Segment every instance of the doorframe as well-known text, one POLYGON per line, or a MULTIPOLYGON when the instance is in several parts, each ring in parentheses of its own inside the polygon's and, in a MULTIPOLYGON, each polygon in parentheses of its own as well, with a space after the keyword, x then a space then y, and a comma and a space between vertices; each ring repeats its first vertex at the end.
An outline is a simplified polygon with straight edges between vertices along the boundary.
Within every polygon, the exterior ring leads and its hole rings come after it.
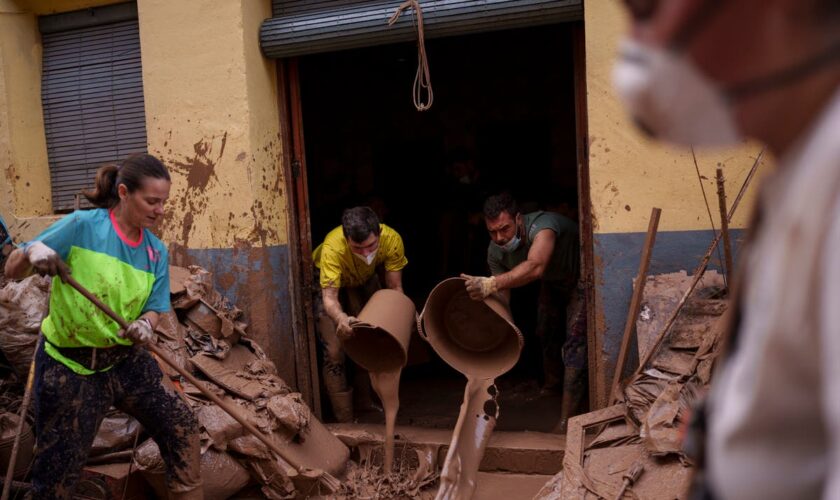
POLYGON ((295 351, 295 372, 297 380, 297 389, 318 418, 322 418, 322 414, 315 334, 315 324, 313 294, 314 275, 306 162, 298 58, 278 59, 276 65, 279 113, 282 142, 282 162, 286 199, 290 277, 290 293, 292 305, 292 333, 295 351))
POLYGON ((576 142, 579 230, 581 241, 581 279, 584 286, 587 320, 587 342, 589 405, 590 410, 601 408, 604 404, 598 394, 599 377, 604 371, 601 365, 601 358, 597 355, 602 348, 597 337, 595 291, 593 217, 590 189, 588 115, 586 75, 585 28, 585 21, 577 21, 572 28, 573 48, 573 71, 575 102, 576 142))

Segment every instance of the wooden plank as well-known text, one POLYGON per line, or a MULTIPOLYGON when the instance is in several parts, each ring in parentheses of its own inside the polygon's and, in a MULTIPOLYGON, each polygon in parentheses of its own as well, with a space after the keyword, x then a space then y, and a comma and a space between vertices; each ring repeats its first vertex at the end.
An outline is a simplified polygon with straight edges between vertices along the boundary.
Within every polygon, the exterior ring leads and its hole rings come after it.
MULTIPOLYGON (((593 490, 595 485, 586 485, 589 481, 584 469, 583 458, 584 458, 586 429, 606 424, 625 417, 625 404, 617 404, 597 411, 577 416, 570 419, 568 425, 566 437, 566 450, 563 462, 563 468, 566 473, 566 480, 572 481, 585 488, 593 490)), ((609 498, 615 498, 614 492, 609 498)))
POLYGON ((626 321, 619 354, 613 378, 610 394, 610 401, 614 403, 617 399, 617 394, 629 351, 630 342, 635 330, 636 320, 640 312, 644 287, 657 231, 661 213, 661 209, 654 207, 652 210, 645 242, 642 251, 640 263, 626 321))

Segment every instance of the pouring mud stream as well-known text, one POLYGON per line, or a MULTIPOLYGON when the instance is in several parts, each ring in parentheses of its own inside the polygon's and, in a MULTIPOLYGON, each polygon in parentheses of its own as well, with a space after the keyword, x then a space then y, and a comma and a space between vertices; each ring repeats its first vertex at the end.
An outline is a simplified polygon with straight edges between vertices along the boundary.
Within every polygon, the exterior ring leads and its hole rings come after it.
POLYGON ((401 373, 401 368, 392 371, 374 372, 369 372, 370 377, 373 388, 379 397, 383 406, 385 417, 385 433, 383 469, 386 475, 393 471, 394 444, 394 433, 397 413, 399 408, 399 385, 401 373))
POLYGON ((409 341, 416 322, 416 309, 412 300, 400 292, 388 289, 382 289, 373 294, 358 316, 359 322, 353 325, 353 337, 344 341, 345 352, 357 363, 368 371, 372 386, 382 402, 385 415, 385 436, 383 469, 386 475, 392 473, 394 457, 394 431, 399 405, 399 387, 401 372, 406 363, 409 341))

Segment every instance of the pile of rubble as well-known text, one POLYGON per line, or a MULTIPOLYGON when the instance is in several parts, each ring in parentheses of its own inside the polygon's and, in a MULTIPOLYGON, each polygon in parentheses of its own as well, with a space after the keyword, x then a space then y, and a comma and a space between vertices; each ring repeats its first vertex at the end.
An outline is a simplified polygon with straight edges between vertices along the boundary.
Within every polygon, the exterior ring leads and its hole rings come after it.
MULTIPOLYGON (((695 399, 708 389, 714 364, 720 353, 726 302, 721 296, 725 288, 722 276, 708 271, 689 297, 677 320, 645 368, 626 383, 617 404, 570 420, 563 469, 540 492, 534 499, 644 498, 669 500, 686 497, 692 470, 690 461, 683 452, 681 428, 695 399), (626 483, 632 483, 632 487, 621 490, 626 483)), ((693 280, 683 272, 648 277, 644 290, 642 311, 636 327, 640 359, 644 359, 693 280)))
MULTIPOLYGON (((257 344, 247 336, 247 325, 241 321, 242 311, 227 301, 213 286, 212 275, 200 267, 184 268, 170 267, 173 312, 162 315, 157 326, 157 344, 179 365, 199 378, 203 386, 234 407, 284 451, 289 460, 302 467, 336 473, 343 471, 350 451, 314 417, 299 393, 295 392, 278 376, 276 368, 257 344)), ((257 497, 279 499, 317 493, 317 481, 299 475, 296 467, 274 454, 261 442, 165 363, 161 363, 166 383, 172 383, 194 410, 200 424, 202 448, 201 467, 206 499, 224 499, 244 490, 257 497)), ((112 409, 104 420, 94 443, 77 493, 88 498, 108 498, 112 495, 127 498, 148 498, 151 492, 161 498, 166 498, 163 461, 156 444, 145 436, 139 423, 130 416, 112 409)), ((14 371, 10 379, 25 380, 37 339, 40 323, 48 309, 49 279, 33 276, 19 282, 9 282, 0 292, 0 348, 14 371)), ((11 401, 0 397, 0 412, 14 413, 17 409, 11 401)))

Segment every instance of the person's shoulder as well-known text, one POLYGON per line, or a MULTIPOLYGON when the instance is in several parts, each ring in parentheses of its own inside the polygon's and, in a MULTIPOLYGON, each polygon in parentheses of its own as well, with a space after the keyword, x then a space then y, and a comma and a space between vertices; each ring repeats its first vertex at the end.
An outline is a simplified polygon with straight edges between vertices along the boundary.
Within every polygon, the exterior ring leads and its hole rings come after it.
POLYGON ((109 213, 108 209, 102 208, 94 208, 96 209, 84 210, 77 210, 67 215, 67 217, 80 222, 96 222, 107 221, 109 218, 109 213))
POLYGON ((398 231, 391 227, 381 222, 380 227, 381 231, 380 238, 402 238, 398 231))
POLYGON ((526 217, 530 216, 530 219, 534 225, 545 228, 572 229, 577 228, 577 224, 571 219, 557 212, 545 211, 539 211, 526 214, 526 217))
POLYGON ((323 252, 324 251, 342 252, 347 245, 342 226, 338 226, 327 234, 320 246, 323 252))

